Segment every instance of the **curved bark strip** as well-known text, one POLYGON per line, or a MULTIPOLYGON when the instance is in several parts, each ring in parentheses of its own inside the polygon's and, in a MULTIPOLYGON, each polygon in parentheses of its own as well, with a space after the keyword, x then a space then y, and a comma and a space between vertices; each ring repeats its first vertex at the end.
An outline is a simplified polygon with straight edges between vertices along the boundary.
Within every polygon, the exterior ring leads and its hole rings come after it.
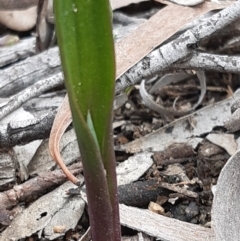
POLYGON ((80 185, 80 181, 69 171, 62 159, 60 154, 59 145, 62 136, 65 131, 69 125, 72 121, 71 111, 70 108, 68 100, 68 96, 66 95, 62 104, 58 110, 57 114, 54 121, 51 131, 49 139, 49 150, 51 155, 54 160, 60 167, 70 181, 79 186, 80 185))

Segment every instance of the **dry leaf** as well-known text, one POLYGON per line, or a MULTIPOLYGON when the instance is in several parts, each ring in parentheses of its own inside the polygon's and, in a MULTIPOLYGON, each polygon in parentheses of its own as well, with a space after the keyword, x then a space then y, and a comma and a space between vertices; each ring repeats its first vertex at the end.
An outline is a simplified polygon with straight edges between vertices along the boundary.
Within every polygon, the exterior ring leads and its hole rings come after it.
POLYGON ((61 157, 59 149, 59 143, 63 134, 71 122, 72 121, 70 107, 69 108, 68 96, 66 95, 63 102, 58 111, 53 124, 50 135, 49 140, 49 150, 52 157, 61 168, 68 178, 71 181, 75 184, 78 185, 79 181, 76 177, 72 175, 72 173, 68 170, 61 157))
POLYGON ((111 5, 113 10, 129 5, 133 3, 137 3, 145 1, 149 1, 147 0, 111 0, 110 3, 111 1, 111 5))
POLYGON ((197 6, 193 8, 180 6, 171 4, 162 9, 146 22, 133 32, 123 39, 118 42, 115 47, 116 55, 117 71, 116 78, 118 78, 138 62, 148 54, 154 49, 182 28, 187 23, 209 11, 223 8, 228 5, 205 2, 203 5, 197 6))
POLYGON ((240 220, 240 214, 239 216, 240 208, 239 202, 240 196, 240 188, 239 184, 240 178, 239 172, 240 164, 239 160, 240 156, 240 152, 238 151, 230 158, 222 170, 219 177, 213 201, 212 212, 212 221, 213 229, 215 233, 216 237, 215 241, 231 240, 234 241, 240 240, 240 234, 239 230, 240 220))

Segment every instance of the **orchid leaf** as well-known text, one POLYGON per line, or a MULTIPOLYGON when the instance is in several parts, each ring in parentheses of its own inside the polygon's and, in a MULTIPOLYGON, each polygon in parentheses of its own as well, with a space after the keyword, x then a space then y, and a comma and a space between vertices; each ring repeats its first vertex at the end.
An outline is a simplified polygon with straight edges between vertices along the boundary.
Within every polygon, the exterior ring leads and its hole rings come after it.
POLYGON ((98 147, 99 148, 98 142, 95 130, 92 119, 90 111, 89 111, 87 115, 87 125, 96 143, 96 144, 98 147))
POLYGON ((82 159, 89 206, 89 214, 93 241, 120 241, 120 230, 116 179, 115 160, 112 136, 112 113, 114 93, 115 75, 115 60, 114 45, 112 33, 110 5, 108 0, 54 0, 54 8, 57 36, 67 92, 68 92, 74 127, 76 132, 81 155, 82 159))

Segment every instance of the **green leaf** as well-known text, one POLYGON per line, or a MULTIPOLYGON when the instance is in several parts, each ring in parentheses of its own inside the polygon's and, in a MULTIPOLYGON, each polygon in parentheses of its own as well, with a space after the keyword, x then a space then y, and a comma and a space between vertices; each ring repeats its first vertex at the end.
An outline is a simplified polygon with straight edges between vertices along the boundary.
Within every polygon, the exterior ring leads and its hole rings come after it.
POLYGON ((115 163, 112 135, 112 111, 114 94, 115 76, 115 63, 114 44, 112 34, 110 5, 108 0, 54 0, 54 6, 55 20, 60 53, 67 91, 69 96, 69 100, 72 113, 73 121, 77 136, 83 164, 89 207, 90 222, 92 228, 93 240, 104 241, 120 241, 120 230, 117 191, 115 163))
POLYGON ((99 146, 95 130, 92 119, 90 111, 89 111, 87 115, 87 125, 96 143, 96 144, 98 147, 99 149, 99 146))
POLYGON ((65 42, 64 46, 60 46, 62 56, 63 51, 69 56, 68 58, 62 57, 64 72, 65 77, 69 80, 66 84, 68 91, 73 97, 78 104, 82 112, 85 119, 87 118, 88 109, 91 113, 101 152, 106 144, 106 136, 109 136, 109 128, 112 118, 112 102, 114 97, 115 73, 115 60, 111 24, 109 20, 111 16, 109 9, 109 2, 105 0, 100 0, 96 1, 92 0, 71 0, 65 1, 57 0, 65 9, 64 14, 61 18, 57 18, 57 23, 64 25, 64 34, 58 34, 58 41, 65 42), (70 88, 73 85, 74 91, 70 88))

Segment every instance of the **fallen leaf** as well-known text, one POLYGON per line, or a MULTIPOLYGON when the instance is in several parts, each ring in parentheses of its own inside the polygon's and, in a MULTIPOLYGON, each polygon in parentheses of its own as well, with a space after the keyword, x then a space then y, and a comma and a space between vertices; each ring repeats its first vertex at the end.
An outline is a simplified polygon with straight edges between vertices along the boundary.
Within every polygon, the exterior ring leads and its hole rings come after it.
POLYGON ((198 144, 203 140, 202 135, 208 133, 212 131, 214 127, 219 126, 223 126, 226 119, 230 117, 231 113, 230 107, 233 102, 240 97, 240 93, 238 90, 232 97, 225 100, 201 109, 187 116, 185 116, 163 127, 152 133, 121 146, 117 150, 121 151, 125 151, 129 153, 137 153, 141 151, 151 150, 155 152, 165 150, 170 144, 177 143, 186 143, 191 146, 195 149, 198 144), (189 124, 189 120, 190 116, 196 123, 196 127, 192 129, 186 128, 189 124))
POLYGON ((152 17, 133 32, 126 37, 119 41, 115 46, 116 58, 117 70, 116 79, 118 78, 148 54, 154 49, 178 31, 186 24, 196 18, 212 10, 221 9, 229 5, 226 4, 219 4, 208 2, 204 2, 206 3, 200 5, 193 8, 170 4, 161 10, 152 17))
POLYGON ((111 1, 111 5, 113 10, 129 5, 133 3, 139 3, 145 1, 149 1, 147 0, 111 0, 110 3, 111 1))
POLYGON ((211 133, 205 138, 207 139, 211 142, 221 147, 227 151, 229 155, 234 155, 237 150, 237 144, 235 138, 233 134, 217 133, 211 133))
POLYGON ((240 156, 240 152, 238 151, 229 159, 223 168, 219 176, 213 201, 212 212, 212 221, 213 229, 215 233, 216 237, 215 241, 232 240, 240 240, 240 231, 239 233, 240 217, 239 215, 240 209, 239 201, 240 197, 240 184, 239 186, 240 178, 239 172, 240 166, 240 161, 239 163, 240 156))
POLYGON ((62 136, 65 131, 69 125, 72 121, 71 113, 68 100, 68 96, 66 95, 62 104, 59 111, 58 111, 53 124, 50 135, 49 140, 49 150, 51 155, 56 162, 61 168, 70 181, 77 185, 79 184, 79 180, 70 172, 64 163, 61 157, 59 149, 59 144, 62 136))

